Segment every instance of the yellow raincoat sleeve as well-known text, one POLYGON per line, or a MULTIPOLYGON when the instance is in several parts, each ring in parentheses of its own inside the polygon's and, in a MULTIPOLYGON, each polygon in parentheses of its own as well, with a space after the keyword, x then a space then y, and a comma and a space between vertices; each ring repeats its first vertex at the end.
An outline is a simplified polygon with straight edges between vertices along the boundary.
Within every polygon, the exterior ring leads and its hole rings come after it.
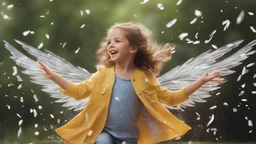
POLYGON ((187 96, 185 88, 183 88, 179 90, 175 91, 171 91, 166 88, 164 88, 159 85, 158 87, 157 85, 157 96, 159 101, 169 106, 173 106, 181 103, 187 100, 188 100, 188 94, 187 96))
POLYGON ((171 91, 166 88, 162 87, 159 82, 158 82, 154 76, 150 77, 153 78, 152 81, 154 86, 155 86, 157 93, 157 97, 159 101, 169 106, 172 106, 177 105, 187 100, 188 100, 189 95, 186 94, 186 90, 185 87, 179 90, 175 91, 171 91))
POLYGON ((60 88, 60 92, 64 94, 74 98, 78 100, 88 97, 92 92, 92 88, 94 84, 95 79, 96 75, 95 77, 96 74, 95 74, 88 79, 78 84, 73 83, 69 81, 68 82, 66 90, 62 88, 60 88))

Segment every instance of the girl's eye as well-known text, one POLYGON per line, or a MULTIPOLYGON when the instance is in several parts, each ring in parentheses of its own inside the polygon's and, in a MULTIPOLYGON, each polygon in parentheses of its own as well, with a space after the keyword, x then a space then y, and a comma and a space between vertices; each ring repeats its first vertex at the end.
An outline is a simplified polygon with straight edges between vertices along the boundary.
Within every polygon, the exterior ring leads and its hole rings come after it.
POLYGON ((107 42, 107 46, 108 45, 112 42, 107 42))

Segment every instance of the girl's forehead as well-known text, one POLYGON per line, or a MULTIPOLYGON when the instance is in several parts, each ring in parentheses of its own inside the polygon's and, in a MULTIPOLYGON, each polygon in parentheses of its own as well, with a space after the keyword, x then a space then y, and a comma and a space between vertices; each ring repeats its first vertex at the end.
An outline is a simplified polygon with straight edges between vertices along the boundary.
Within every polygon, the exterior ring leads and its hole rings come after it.
POLYGON ((124 31, 119 28, 113 28, 109 30, 108 33, 107 38, 113 38, 117 37, 124 38, 125 37, 124 32, 124 31))

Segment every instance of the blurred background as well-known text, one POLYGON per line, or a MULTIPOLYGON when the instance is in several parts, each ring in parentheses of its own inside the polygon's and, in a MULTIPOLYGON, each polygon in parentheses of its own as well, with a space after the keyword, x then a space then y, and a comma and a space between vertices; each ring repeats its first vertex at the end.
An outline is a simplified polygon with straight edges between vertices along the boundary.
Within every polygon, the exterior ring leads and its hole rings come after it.
MULTIPOLYGON (((96 57, 95 53, 106 34, 106 30, 115 23, 133 21, 142 23, 153 32, 153 39, 160 43, 170 42, 176 44, 176 52, 163 70, 162 74, 183 63, 187 60, 209 50, 214 50, 219 47, 240 39, 244 40, 241 46, 232 51, 231 54, 249 42, 256 38, 256 0, 170 0, 144 0, 139 1, 133 0, 77 0, 73 1, 63 0, 0 0, 0 41, 5 40, 27 54, 13 39, 18 39, 39 49, 47 49, 77 66, 85 68, 90 72, 95 72, 96 57)), ((189 132, 179 139, 173 140, 175 142, 207 142, 226 143, 245 142, 256 143, 256 130, 254 124, 256 120, 256 70, 255 65, 256 53, 244 61, 241 65, 234 68, 235 74, 225 77, 228 81, 217 90, 212 93, 212 97, 208 98, 206 103, 197 103, 195 107, 187 108, 182 111, 171 111, 193 128, 189 132)), ((63 125, 78 113, 64 108, 46 93, 41 91, 41 86, 33 84, 28 76, 22 73, 23 69, 15 64, 10 58, 11 54, 4 46, 2 41, 0 47, 0 143, 45 143, 62 142, 54 130, 63 125)))

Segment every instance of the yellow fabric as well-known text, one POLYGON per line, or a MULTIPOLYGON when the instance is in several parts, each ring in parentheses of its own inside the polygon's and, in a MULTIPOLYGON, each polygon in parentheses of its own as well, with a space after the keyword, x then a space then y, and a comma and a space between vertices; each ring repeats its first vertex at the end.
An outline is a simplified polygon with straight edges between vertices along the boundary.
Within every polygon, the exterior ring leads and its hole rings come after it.
MULTIPOLYGON (((173 115, 159 102, 161 102, 167 105, 176 105, 188 99, 184 88, 177 91, 169 91, 168 89, 161 87, 152 74, 145 74, 141 69, 136 69, 134 73, 130 78, 135 91, 142 102, 144 106, 143 113, 142 111, 138 118, 138 122, 140 134, 138 144, 152 144, 172 139, 183 135, 191 128, 173 115)), ((60 88, 60 92, 76 99, 82 99, 90 96, 90 100, 84 110, 82 111, 68 123, 56 130, 58 135, 65 139, 65 143, 80 144, 84 142, 94 143, 95 140, 104 128, 108 112, 109 104, 115 77, 114 76, 114 67, 109 68, 101 68, 89 79, 79 84, 68 83, 66 90, 60 88)))

